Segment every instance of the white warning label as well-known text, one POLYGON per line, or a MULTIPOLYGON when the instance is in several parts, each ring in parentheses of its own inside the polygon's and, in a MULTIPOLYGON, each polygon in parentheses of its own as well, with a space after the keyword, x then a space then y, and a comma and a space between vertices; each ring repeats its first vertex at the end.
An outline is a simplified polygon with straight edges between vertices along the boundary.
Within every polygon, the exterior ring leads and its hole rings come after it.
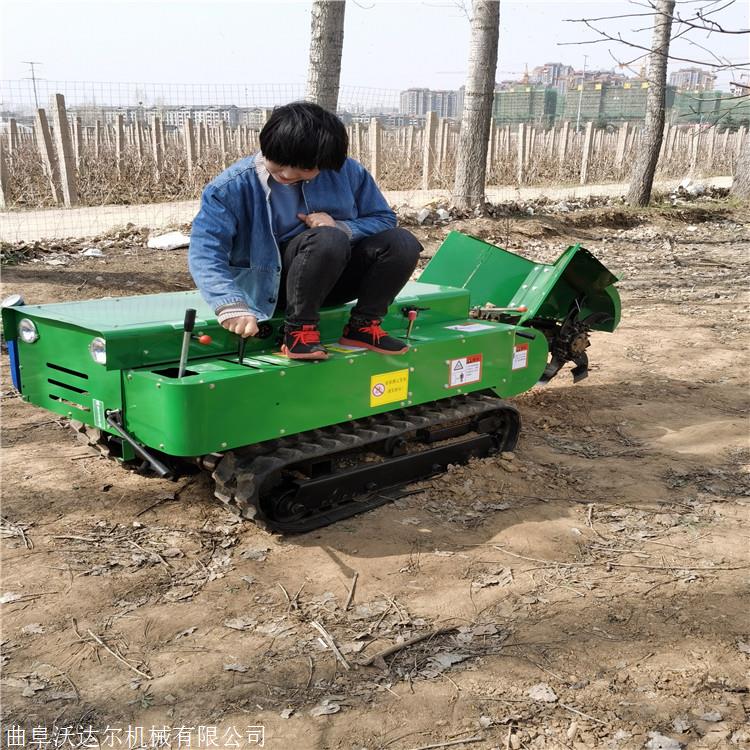
POLYGON ((475 332, 485 330, 492 330, 495 326, 479 323, 467 323, 463 324, 459 324, 450 326, 446 326, 446 329, 459 331, 462 332, 475 332))
POLYGON ((458 359, 449 360, 449 387, 459 387, 463 385, 479 382, 482 376, 482 354, 478 354, 458 359))
POLYGON ((93 408, 95 425, 100 429, 107 429, 108 425, 106 422, 104 405, 103 401, 96 399, 92 399, 92 404, 93 408))
POLYGON ((514 349, 512 365, 512 370, 522 369, 528 367, 528 356, 529 344, 520 344, 514 346, 514 349))

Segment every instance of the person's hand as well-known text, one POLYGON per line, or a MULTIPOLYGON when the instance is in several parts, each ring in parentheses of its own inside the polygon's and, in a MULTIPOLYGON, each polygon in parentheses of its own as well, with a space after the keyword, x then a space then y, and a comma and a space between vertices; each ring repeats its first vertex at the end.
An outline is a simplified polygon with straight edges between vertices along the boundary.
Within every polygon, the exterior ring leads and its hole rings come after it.
POLYGON ((297 214, 297 218, 304 222, 309 228, 314 228, 323 226, 336 227, 336 222, 330 215, 324 212, 315 212, 317 213, 303 214, 297 214))
POLYGON ((258 332, 258 327, 257 318, 252 315, 247 315, 241 317, 231 318, 222 322, 221 325, 228 330, 244 338, 255 336, 258 332))

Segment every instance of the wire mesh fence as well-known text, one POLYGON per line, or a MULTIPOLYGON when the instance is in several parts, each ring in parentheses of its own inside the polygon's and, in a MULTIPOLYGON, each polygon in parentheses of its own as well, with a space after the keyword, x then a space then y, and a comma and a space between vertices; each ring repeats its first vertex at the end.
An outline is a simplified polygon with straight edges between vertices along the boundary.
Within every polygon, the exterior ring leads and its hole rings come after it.
MULTIPOLYGON (((129 223, 157 227, 189 222, 197 209, 197 201, 204 185, 234 161, 258 150, 258 134, 274 106, 305 97, 303 84, 241 85, 65 82, 38 80, 0 81, 0 240, 82 235, 94 227, 129 223)), ((538 186, 543 193, 551 185, 626 182, 631 164, 640 146, 640 123, 598 128, 593 121, 578 129, 563 121, 553 126, 538 123, 492 124, 487 155, 487 185, 506 187, 487 191, 489 197, 513 196, 520 186, 538 186)), ((452 186, 459 141, 459 120, 430 114, 421 117, 400 112, 401 91, 342 86, 338 113, 348 128, 351 155, 366 164, 385 191, 449 190, 452 186)), ((746 130, 682 124, 665 129, 658 174, 659 178, 731 174, 733 161, 747 139, 746 130)))

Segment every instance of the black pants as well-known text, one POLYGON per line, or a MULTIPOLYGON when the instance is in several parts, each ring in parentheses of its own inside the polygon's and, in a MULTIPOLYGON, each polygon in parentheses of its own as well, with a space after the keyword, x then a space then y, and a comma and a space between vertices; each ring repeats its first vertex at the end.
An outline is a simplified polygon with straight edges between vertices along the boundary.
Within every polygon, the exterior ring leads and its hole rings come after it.
POLYGON ((282 276, 278 307, 286 310, 286 321, 295 324, 318 324, 320 307, 335 306, 357 299, 351 315, 363 319, 382 319, 391 303, 408 280, 417 263, 422 246, 410 232, 401 228, 390 229, 352 243, 344 232, 335 227, 319 227, 306 230, 281 247, 282 263, 282 276))

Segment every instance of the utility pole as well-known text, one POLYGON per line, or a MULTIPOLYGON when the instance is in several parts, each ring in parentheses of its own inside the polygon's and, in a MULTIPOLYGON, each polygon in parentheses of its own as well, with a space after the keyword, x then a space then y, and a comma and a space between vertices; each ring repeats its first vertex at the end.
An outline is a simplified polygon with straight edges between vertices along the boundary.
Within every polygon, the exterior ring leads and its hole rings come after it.
POLYGON ((588 55, 583 55, 584 59, 583 72, 580 93, 579 91, 579 96, 577 112, 576 133, 578 133, 580 129, 580 124, 581 108, 583 91, 585 83, 585 78, 586 66, 588 55))
POLYGON ((36 79, 34 66, 43 64, 37 61, 21 61, 24 63, 30 65, 31 71, 31 78, 33 86, 35 101, 36 110, 40 109, 39 108, 36 85, 36 79))

